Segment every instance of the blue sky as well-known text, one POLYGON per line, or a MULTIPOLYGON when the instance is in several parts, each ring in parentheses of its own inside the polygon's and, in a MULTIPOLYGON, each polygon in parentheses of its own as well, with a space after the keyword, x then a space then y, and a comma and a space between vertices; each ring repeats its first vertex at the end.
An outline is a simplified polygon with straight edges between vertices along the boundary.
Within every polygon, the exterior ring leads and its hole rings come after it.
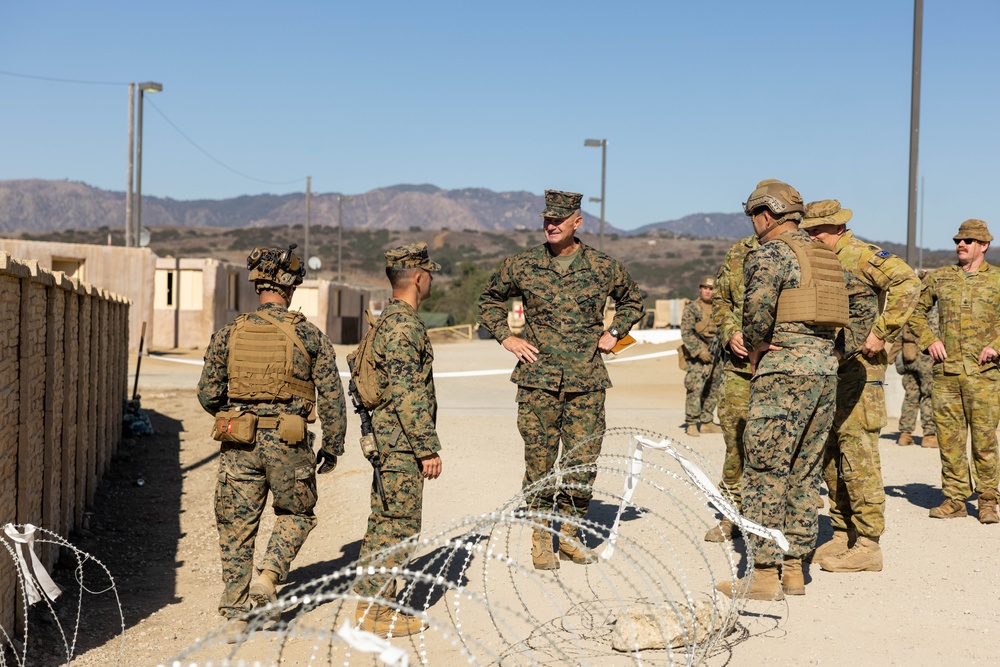
MULTIPOLYGON (((69 179, 116 191, 126 190, 128 81, 161 81, 165 91, 145 98, 143 193, 177 199, 221 199, 245 194, 302 192, 309 174, 314 192, 352 194, 401 183, 541 192, 548 187, 600 195, 601 150, 582 146, 585 138, 608 138, 606 219, 625 229, 697 212, 735 212, 759 179, 779 178, 794 184, 807 200, 837 198, 856 213, 850 226, 867 239, 906 242, 913 0, 818 2, 654 1, 358 2, 54 2, 0 4, 0 76, 0 178, 69 179), (90 82, 69 83, 9 74, 90 82)), ((985 218, 1000 238, 997 156, 1000 152, 1000 2, 990 0, 926 0, 924 14, 920 173, 925 182, 924 246, 947 249, 961 220, 985 218)))

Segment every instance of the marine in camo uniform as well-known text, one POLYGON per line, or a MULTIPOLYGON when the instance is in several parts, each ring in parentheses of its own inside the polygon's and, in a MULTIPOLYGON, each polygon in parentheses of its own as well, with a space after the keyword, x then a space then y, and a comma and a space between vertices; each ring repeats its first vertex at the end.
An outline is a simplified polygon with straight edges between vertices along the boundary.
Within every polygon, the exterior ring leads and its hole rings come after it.
POLYGON ((687 366, 685 378, 686 399, 685 406, 685 429, 688 436, 697 437, 702 433, 722 433, 721 429, 714 421, 714 414, 718 403, 723 364, 719 350, 718 329, 712 317, 712 302, 715 280, 714 276, 704 276, 699 282, 699 297, 688 302, 683 310, 680 330, 687 357, 687 366))
MULTIPOLYGON (((373 479, 370 497, 371 512, 359 556, 360 564, 388 568, 404 566, 413 553, 413 547, 380 553, 418 534, 421 528, 424 479, 437 479, 441 473, 440 443, 436 430, 437 404, 432 371, 433 351, 425 326, 417 313, 419 306, 430 294, 433 273, 440 270, 440 265, 429 259, 426 244, 420 241, 386 251, 386 274, 392 287, 392 297, 380 316, 372 344, 381 402, 371 413, 381 466, 381 473, 388 509, 384 508, 373 479)), ((398 637, 421 630, 421 619, 396 613, 389 607, 363 600, 356 606, 356 618, 364 629, 384 636, 390 631, 398 637)), ((393 599, 396 594, 395 580, 384 574, 362 578, 353 588, 360 596, 393 599)))
POLYGON ((955 238, 958 264, 933 270, 926 278, 911 324, 922 349, 927 350, 935 362, 932 398, 942 465, 942 489, 945 499, 941 505, 930 510, 931 518, 953 518, 967 516, 966 499, 974 492, 978 494, 979 521, 985 525, 1000 522, 997 509, 998 461, 997 425, 1000 420, 1000 370, 997 351, 1000 347, 1000 269, 986 262, 985 255, 993 238, 983 220, 970 219, 963 222, 955 238), (940 337, 933 332, 927 314, 936 303, 939 309, 940 337), (966 452, 967 434, 971 428, 971 464, 966 452))
MULTIPOLYGON (((220 615, 233 620, 251 609, 251 599, 259 607, 275 600, 276 585, 285 581, 292 561, 317 521, 313 511, 317 498, 315 470, 318 459, 324 472, 332 470, 343 451, 346 426, 345 400, 331 341, 300 313, 287 310, 297 287, 306 272, 290 248, 255 248, 248 259, 248 267, 261 303, 255 312, 241 316, 215 333, 207 349, 197 394, 202 407, 213 416, 227 409, 257 414, 258 425, 253 443, 222 442, 215 496, 215 509, 221 552, 224 589, 219 605, 220 615), (269 491, 276 519, 265 552, 258 565, 259 575, 251 586, 255 537, 269 491), (323 433, 319 453, 313 455, 313 434, 304 430, 306 420, 314 420, 318 411, 323 433), (254 342, 263 340, 276 357, 270 368, 253 354, 254 342), (286 426, 301 427, 302 437, 296 441, 276 423, 280 417, 286 426), (284 363, 289 373, 274 371, 284 363), (294 395, 281 388, 298 387, 294 395)), ((235 620, 229 641, 245 627, 245 621, 235 620)))
MULTIPOLYGON (((725 457, 720 488, 731 500, 738 509, 742 510, 743 438, 746 424, 752 374, 748 353, 743 341, 744 262, 747 255, 760 245, 755 234, 740 240, 729 249, 719 273, 713 295, 713 319, 718 329, 719 340, 725 347, 725 361, 718 408, 719 419, 725 443, 725 457)), ((719 524, 707 532, 705 540, 711 542, 721 542, 734 536, 735 525, 727 518, 723 518, 719 524)))
MULTIPOLYGON (((915 444, 912 436, 919 416, 922 430, 921 446, 928 448, 938 448, 938 443, 933 413, 932 395, 933 383, 933 361, 929 354, 919 349, 918 340, 907 323, 897 343, 899 348, 895 361, 895 367, 900 376, 904 392, 899 421, 899 429, 898 446, 907 446, 915 444)), ((929 321, 935 330, 937 325, 936 309, 930 313, 929 321)))
MULTIPOLYGON (((748 548, 755 548, 755 567, 749 582, 738 583, 736 590, 746 590, 750 599, 779 600, 786 594, 805 594, 801 559, 813 550, 818 532, 817 513, 822 452, 834 415, 837 364, 834 353, 836 322, 847 322, 847 302, 843 271, 833 252, 797 228, 804 211, 802 196, 788 184, 774 180, 761 181, 743 206, 762 245, 747 256, 744 267, 745 296, 743 311, 743 338, 754 368, 744 441, 743 514, 750 520, 782 531, 790 543, 786 555, 773 540, 748 539, 748 548), (809 262, 807 275, 800 262, 799 252, 809 262), (794 301, 799 294, 808 297, 808 303, 794 301)), ((717 590, 730 597, 734 596, 734 581, 718 583, 717 590)))
MULTIPOLYGON (((621 262, 582 243, 574 234, 582 223, 580 194, 548 189, 542 214, 545 243, 507 258, 491 278, 479 300, 480 321, 503 346, 519 360, 510 379, 517 385, 518 427, 525 444, 525 473, 523 481, 529 509, 548 513, 554 506, 563 517, 559 542, 559 558, 583 564, 595 561, 595 554, 577 538, 578 523, 587 513, 596 471, 591 465, 600 453, 605 423, 605 390, 612 385, 600 353, 608 353, 643 315, 641 292, 621 262), (524 335, 514 337, 507 324, 507 300, 521 296, 525 311, 524 335), (576 469, 563 475, 560 487, 539 481, 552 475, 559 453, 560 441, 564 450, 559 463, 562 470, 576 469), (604 329, 604 306, 609 295, 617 305, 611 327, 604 329)), ((546 522, 533 532, 532 561, 537 569, 554 569, 559 566, 546 522)))
POLYGON ((846 226, 853 213, 835 200, 823 200, 807 204, 805 217, 800 227, 835 251, 838 259, 854 280, 847 283, 851 298, 851 321, 845 329, 844 353, 839 363, 836 410, 833 427, 825 447, 823 476, 828 488, 833 539, 816 550, 813 559, 827 572, 882 571, 883 559, 879 541, 885 527, 885 497, 878 445, 880 431, 887 422, 884 389, 885 372, 888 362, 886 345, 894 342, 913 311, 920 289, 919 277, 903 260, 875 245, 858 240, 846 226))

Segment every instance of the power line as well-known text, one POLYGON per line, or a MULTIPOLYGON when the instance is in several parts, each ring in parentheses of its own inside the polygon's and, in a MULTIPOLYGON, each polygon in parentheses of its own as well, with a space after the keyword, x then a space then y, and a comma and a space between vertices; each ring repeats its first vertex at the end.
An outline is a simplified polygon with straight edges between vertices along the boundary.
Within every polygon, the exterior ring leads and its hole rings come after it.
POLYGON ((235 174, 253 181, 264 184, 277 185, 287 185, 303 181, 307 177, 300 177, 292 180, 279 182, 259 179, 239 171, 221 161, 199 145, 185 133, 158 108, 152 101, 147 98, 145 103, 150 105, 170 126, 188 142, 199 151, 207 157, 219 165, 235 174))
POLYGON ((74 84, 91 85, 115 86, 128 85, 128 82, 117 82, 97 81, 70 79, 32 75, 0 70, 0 75, 29 79, 53 82, 74 84))

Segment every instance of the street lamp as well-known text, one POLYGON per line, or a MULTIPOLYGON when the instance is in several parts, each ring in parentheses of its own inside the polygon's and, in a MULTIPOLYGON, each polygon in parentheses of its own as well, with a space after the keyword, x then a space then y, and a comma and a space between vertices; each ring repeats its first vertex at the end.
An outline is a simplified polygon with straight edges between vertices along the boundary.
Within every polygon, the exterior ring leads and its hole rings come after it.
POLYGON ((136 158, 136 179, 135 202, 135 222, 133 228, 133 236, 137 246, 141 227, 141 188, 142 166, 143 109, 143 101, 145 92, 162 92, 162 84, 155 82, 143 82, 138 84, 139 92, 137 145, 136 158))
POLYGON ((338 239, 337 264, 338 282, 343 282, 342 271, 342 254, 343 228, 342 219, 343 203, 345 200, 349 202, 354 198, 350 196, 340 195, 338 197, 338 239))
POLYGON ((601 205, 598 249, 603 251, 604 226, 605 220, 604 216, 605 212, 605 189, 606 159, 607 139, 586 139, 584 143, 584 147, 601 147, 602 151, 601 192, 600 198, 589 197, 589 202, 599 202, 601 205))

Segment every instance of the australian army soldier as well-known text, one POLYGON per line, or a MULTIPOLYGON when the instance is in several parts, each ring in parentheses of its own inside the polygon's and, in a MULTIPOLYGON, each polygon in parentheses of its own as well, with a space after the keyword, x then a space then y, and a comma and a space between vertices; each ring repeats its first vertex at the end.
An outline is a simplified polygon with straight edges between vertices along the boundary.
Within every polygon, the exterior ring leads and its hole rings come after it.
POLYGON ((712 317, 712 302, 716 279, 712 276, 704 276, 699 283, 699 297, 687 303, 682 314, 681 333, 687 359, 685 380, 686 398, 685 409, 686 435, 698 438, 699 433, 721 433, 720 427, 714 423, 714 414, 718 400, 718 392, 721 370, 718 329, 712 317))
POLYGON ((967 516, 966 500, 974 492, 978 494, 979 522, 986 524, 997 523, 998 447, 996 431, 1000 414, 1000 369, 997 362, 1000 345, 1000 270, 985 261, 985 254, 993 238, 983 220, 970 219, 963 222, 954 238, 958 260, 956 265, 936 269, 927 275, 911 324, 922 349, 927 350, 935 362, 932 398, 942 466, 942 489, 945 499, 941 505, 930 510, 930 517, 946 519, 967 516), (939 310, 940 336, 933 332, 927 317, 936 303, 939 310), (971 478, 966 446, 969 428, 971 432, 971 478))
POLYGON ((850 276, 850 324, 845 329, 844 353, 839 362, 835 418, 825 450, 823 476, 828 488, 833 539, 816 550, 813 558, 824 570, 836 572, 881 571, 883 562, 879 540, 885 525, 885 497, 878 446, 879 434, 887 419, 883 386, 888 357, 885 345, 895 340, 911 314, 920 290, 920 282, 913 270, 900 258, 876 246, 856 239, 846 225, 853 213, 834 199, 809 203, 800 228, 832 249, 850 276))
MULTIPOLYGON (((557 558, 584 564, 593 562, 596 555, 577 538, 577 529, 587 512, 596 471, 592 466, 600 452, 605 424, 605 389, 612 385, 600 353, 608 353, 643 315, 641 292, 621 262, 580 242, 575 233, 582 223, 580 194, 551 190, 545 192, 543 230, 546 242, 504 260, 486 287, 479 301, 481 323, 519 360, 510 380, 517 384, 518 427, 525 444, 525 474, 523 482, 529 509, 548 513, 554 504, 563 518, 557 558), (526 311, 523 336, 513 336, 507 324, 507 300, 521 296, 526 311), (537 482, 552 474, 561 441, 563 449, 562 470, 574 470, 563 475, 561 488, 537 482), (608 329, 604 329, 604 307, 608 295, 616 302, 616 314, 608 329)), ((533 533, 532 558, 534 567, 547 570, 559 567, 546 523, 533 533)))
MULTIPOLYGON (((743 439, 746 423, 752 373, 748 352, 743 341, 744 262, 747 255, 760 245, 755 234, 736 242, 728 251, 716 281, 713 297, 713 319, 718 329, 719 340, 727 350, 718 409, 725 445, 724 467, 720 488, 727 494, 738 509, 742 509, 743 439)), ((734 526, 729 519, 723 518, 719 525, 709 530, 705 537, 705 541, 720 542, 732 538, 734 526)))
POLYGON ((222 443, 215 499, 215 509, 221 549, 224 589, 218 611, 231 620, 228 635, 233 642, 247 624, 238 618, 250 609, 250 598, 258 608, 276 600, 276 585, 286 580, 290 564, 317 521, 313 511, 317 499, 315 469, 318 460, 324 472, 332 469, 343 450, 346 424, 344 395, 332 343, 300 313, 288 311, 292 298, 306 271, 290 248, 254 248, 247 261, 260 303, 255 312, 242 315, 212 335, 197 392, 202 407, 216 417, 213 437, 222 443), (255 537, 269 490, 276 519, 256 580, 251 584, 255 537), (314 421, 318 410, 323 433, 318 455, 312 453, 313 434, 307 430, 307 422, 314 421))
MULTIPOLYGON (((938 442, 932 404, 933 372, 933 362, 930 355, 920 349, 919 341, 908 322, 904 327, 900 336, 890 353, 890 359, 895 352, 895 367, 900 376, 904 390, 904 396, 899 421, 899 434, 897 445, 908 446, 915 444, 912 435, 916 426, 918 413, 922 429, 921 446, 928 448, 938 448, 938 442)), ((928 322, 935 334, 938 335, 938 320, 936 307, 928 314, 928 322)), ((917 273, 922 280, 928 274, 924 269, 917 273)))
MULTIPOLYGON (((837 328, 847 323, 848 307, 843 270, 833 251, 798 229, 805 208, 798 191, 782 181, 768 180, 760 183, 743 206, 762 245, 747 256, 744 269, 745 295, 743 314, 743 338, 754 368, 744 441, 743 512, 749 520, 783 531, 790 545, 785 557, 775 542, 761 540, 756 550, 756 567, 748 584, 750 599, 781 600, 785 594, 805 594, 801 559, 814 549, 818 528, 819 484, 822 452, 833 419, 837 368, 834 345, 837 328)), ((733 596, 733 581, 723 581, 717 588, 728 596, 733 596)))
MULTIPOLYGON (((441 270, 440 264, 429 260, 426 243, 420 242, 391 249, 385 253, 386 273, 392 289, 392 297, 375 324, 372 348, 381 402, 371 414, 381 467, 381 473, 388 508, 384 506, 374 482, 371 491, 371 512, 358 559, 364 564, 373 556, 419 533, 422 521, 423 482, 440 477, 442 469, 439 440, 436 430, 437 404, 432 371, 433 351, 425 326, 417 313, 418 307, 430 294, 433 272, 441 270)), ((421 630, 421 619, 395 612, 391 607, 363 600, 357 603, 356 618, 362 629, 384 636, 389 633, 402 637, 421 630)), ((384 576, 371 576, 361 580, 355 587, 357 594, 370 598, 376 596, 393 599, 397 593, 394 579, 384 576)), ((390 568, 404 565, 413 551, 397 549, 379 557, 374 565, 390 568)))

